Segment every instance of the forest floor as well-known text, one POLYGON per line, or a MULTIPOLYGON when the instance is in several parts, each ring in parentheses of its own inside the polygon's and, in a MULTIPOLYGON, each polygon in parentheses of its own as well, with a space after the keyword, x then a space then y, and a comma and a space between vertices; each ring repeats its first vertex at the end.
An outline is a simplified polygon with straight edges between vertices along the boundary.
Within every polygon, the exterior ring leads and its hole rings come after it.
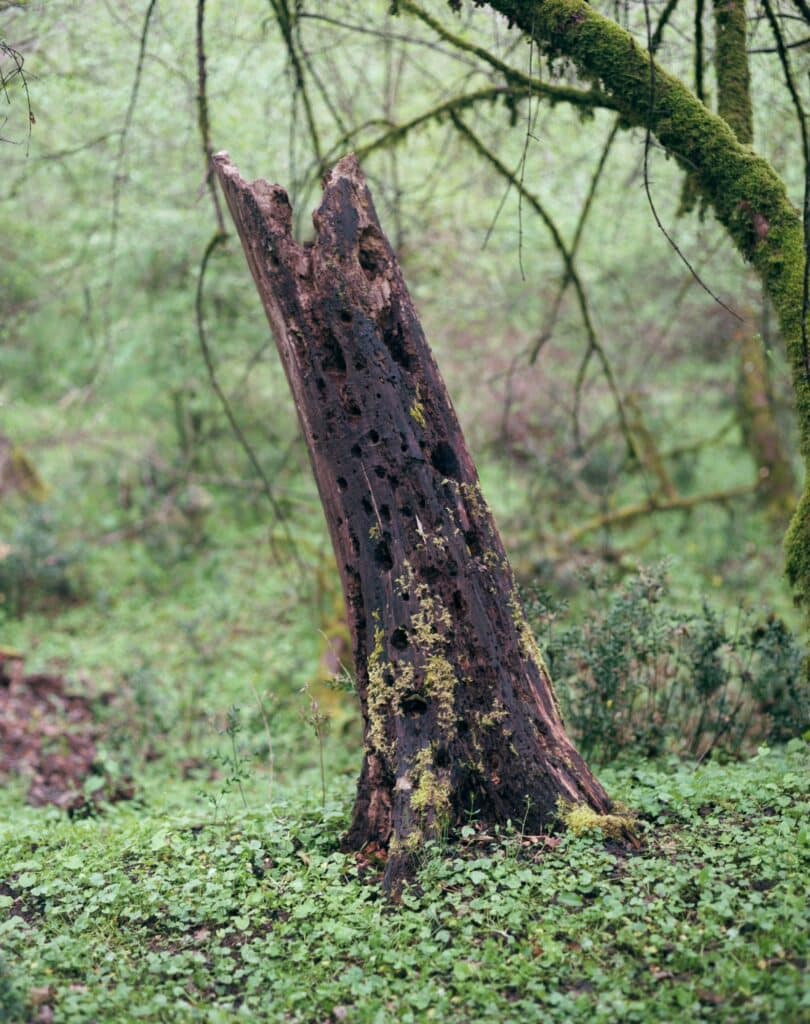
POLYGON ((610 844, 598 830, 526 835, 519 820, 495 836, 482 834, 472 813, 461 837, 426 848, 417 880, 393 906, 377 885, 382 864, 340 853, 362 754, 355 699, 328 680, 347 658, 341 599, 331 553, 314 503, 298 515, 295 533, 305 572, 276 557, 263 516, 243 508, 243 496, 221 497, 203 525, 168 516, 138 535, 101 516, 105 469, 88 463, 87 476, 62 498, 63 528, 40 506, 9 507, 7 531, 21 557, 6 560, 6 602, 0 611, 0 1020, 12 1024, 92 1024, 257 1021, 309 1024, 422 1022, 809 1021, 807 899, 810 883, 810 735, 739 761, 626 758, 596 770, 610 793, 638 814, 638 850, 610 844), (105 542, 87 540, 90 522, 105 542))
POLYGON ((810 873, 810 745, 801 738, 737 764, 630 761, 599 773, 612 794, 639 814, 640 850, 611 845, 598 831, 528 836, 517 821, 498 835, 483 835, 472 816, 459 841, 428 847, 416 882, 395 906, 385 901, 377 883, 378 864, 339 853, 359 757, 356 723, 341 716, 339 696, 333 696, 334 735, 316 742, 303 719, 315 692, 328 701, 330 690, 299 692, 296 682, 312 673, 312 629, 295 612, 275 653, 275 670, 288 687, 271 709, 269 703, 222 711, 251 677, 250 647, 290 605, 290 594, 271 577, 251 588, 238 559, 219 566, 228 607, 191 615, 195 592, 213 570, 179 566, 174 587, 152 594, 149 631, 137 629, 142 603, 121 601, 104 617, 90 605, 66 610, 57 618, 33 615, 7 630, 17 647, 33 650, 31 672, 14 656, 7 660, 1 686, 4 789, 0 801, 0 1019, 27 1024, 151 1021, 405 1022, 410 1021, 809 1021, 807 902, 810 873), (206 729, 187 717, 193 700, 212 713, 206 729), (56 764, 73 771, 69 784, 58 789, 47 772, 56 764), (322 751, 326 759, 325 800, 318 765, 322 751), (68 665, 82 651, 83 673, 68 665))

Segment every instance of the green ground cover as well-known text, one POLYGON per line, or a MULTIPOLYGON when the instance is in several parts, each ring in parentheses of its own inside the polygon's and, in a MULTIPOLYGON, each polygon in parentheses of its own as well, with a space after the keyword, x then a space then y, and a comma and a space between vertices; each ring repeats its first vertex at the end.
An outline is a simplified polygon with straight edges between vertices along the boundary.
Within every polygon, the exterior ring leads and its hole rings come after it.
POLYGON ((349 804, 350 781, 343 779, 325 808, 301 797, 242 807, 232 797, 214 821, 186 787, 144 778, 140 799, 84 820, 69 821, 57 812, 16 810, 0 829, 1 1005, 8 1021, 41 1020, 44 1005, 61 1021, 461 1021, 626 1020, 798 1021, 810 1018, 806 905, 810 859, 810 747, 797 739, 782 750, 763 750, 746 764, 694 768, 675 764, 611 769, 603 775, 611 790, 640 812, 641 849, 632 852, 607 843, 598 831, 555 838, 522 836, 519 823, 499 836, 482 837, 472 822, 459 846, 428 850, 417 881, 396 908, 386 904, 371 877, 359 878, 357 861, 337 851, 349 804))

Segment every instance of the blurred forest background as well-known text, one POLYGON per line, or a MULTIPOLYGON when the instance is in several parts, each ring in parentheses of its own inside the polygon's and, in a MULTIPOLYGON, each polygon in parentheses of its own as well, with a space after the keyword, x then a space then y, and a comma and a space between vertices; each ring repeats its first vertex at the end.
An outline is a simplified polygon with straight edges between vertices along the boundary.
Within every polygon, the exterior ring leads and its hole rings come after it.
MULTIPOLYGON (((778 331, 758 284, 713 218, 693 208, 682 170, 651 143, 646 176, 657 215, 716 300, 699 283, 656 224, 645 191, 645 134, 618 127, 615 112, 590 106, 570 67, 549 63, 492 13, 403 4, 397 18, 381 3, 362 18, 354 4, 269 5, 258 2, 200 8, 61 3, 5 5, 2 243, 2 425, 4 452, 2 611, 6 641, 43 664, 54 658, 122 685, 148 718, 150 743, 179 724, 191 736, 233 703, 256 707, 255 692, 295 706, 300 688, 349 667, 337 575, 286 382, 235 236, 213 250, 200 287, 202 254, 224 224, 208 173, 206 152, 225 147, 246 177, 263 176, 288 188, 300 236, 308 236, 323 169, 351 148, 358 152, 461 420, 519 577, 532 597, 536 625, 566 676, 582 678, 589 639, 617 593, 665 619, 668 645, 700 641, 725 670, 738 676, 754 629, 779 646, 797 624, 782 571, 781 537, 799 486, 789 379, 778 331), (553 101, 476 56, 475 45, 561 93, 553 101), (575 283, 560 255, 575 246, 575 283), (207 102, 201 107, 200 53, 207 102)), ((801 136, 763 12, 750 17, 748 42, 756 144, 802 202, 801 136)), ((689 82, 695 62, 694 11, 664 7, 660 56, 689 82)), ((709 39, 699 55, 706 103, 716 103, 709 39)), ((330 712, 351 718, 351 700, 318 691, 330 712)), ((627 651, 614 686, 630 688, 637 652, 627 651)), ((786 10, 780 22, 789 45, 807 28, 786 10)), ((644 32, 643 8, 618 8, 618 19, 644 32)))
MULTIPOLYGON (((0 642, 6 666, 25 658, 25 673, 67 677, 101 716, 89 777, 56 796, 71 811, 136 790, 148 805, 212 808, 262 800, 348 801, 362 754, 340 585, 290 394, 241 250, 208 171, 210 152, 226 148, 243 175, 280 183, 290 192, 297 233, 307 238, 323 171, 348 151, 356 151, 457 410, 579 746, 599 766, 624 755, 736 758, 807 730, 801 623, 783 575, 782 537, 802 484, 789 373, 777 325, 760 286, 712 215, 694 201, 684 172, 641 128, 625 128, 563 61, 549 61, 488 8, 451 11, 442 3, 331 2, 46 2, 0 2, 0 487, 0 642), (695 274, 656 224, 657 215, 695 274)), ((772 162, 800 208, 805 181, 802 140, 771 24, 777 23, 802 96, 807 92, 807 24, 794 4, 779 0, 766 11, 749 4, 748 40, 755 147, 772 162)), ((599 5, 646 46, 645 13, 650 15, 662 62, 717 108, 711 9, 656 1, 599 5)), ((28 777, 6 789, 4 813, 19 814, 28 777)))

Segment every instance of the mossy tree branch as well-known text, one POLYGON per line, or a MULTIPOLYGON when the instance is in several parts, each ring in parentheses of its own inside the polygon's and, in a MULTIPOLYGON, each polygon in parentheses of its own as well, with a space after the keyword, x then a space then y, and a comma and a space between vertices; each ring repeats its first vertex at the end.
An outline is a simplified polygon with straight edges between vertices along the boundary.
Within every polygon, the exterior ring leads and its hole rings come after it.
POLYGON ((759 483, 754 483, 716 492, 687 496, 677 495, 670 497, 655 495, 644 501, 594 517, 565 533, 558 540, 560 549, 565 550, 580 541, 583 537, 600 529, 611 527, 627 527, 651 514, 663 512, 687 512, 703 504, 726 504, 738 498, 755 493, 759 483))
POLYGON ((369 128, 371 124, 367 123, 347 133, 336 142, 324 159, 323 172, 336 154, 352 145, 356 158, 363 160, 373 153, 401 143, 411 132, 432 122, 439 121, 479 105, 501 101, 511 108, 523 100, 539 96, 553 103, 566 102, 584 109, 592 109, 598 106, 617 109, 614 101, 595 90, 580 90, 531 81, 527 84, 513 84, 490 86, 452 97, 399 124, 388 124, 384 121, 374 121, 375 125, 387 125, 378 137, 363 145, 354 145, 354 141, 360 132, 369 128))

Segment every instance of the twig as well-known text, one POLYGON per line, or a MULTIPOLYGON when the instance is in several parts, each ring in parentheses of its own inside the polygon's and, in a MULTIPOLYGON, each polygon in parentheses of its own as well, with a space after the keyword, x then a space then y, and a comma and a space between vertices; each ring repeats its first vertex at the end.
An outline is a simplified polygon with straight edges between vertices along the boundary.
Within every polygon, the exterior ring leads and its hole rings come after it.
MULTIPOLYGON (((810 45, 810 37, 806 37, 800 40, 784 43, 784 49, 788 50, 805 46, 810 45)), ((747 54, 768 54, 780 52, 779 46, 767 47, 751 49, 747 50, 747 54)))
MULTIPOLYGON (((537 197, 516 180, 515 176, 463 121, 454 111, 451 118, 458 131, 473 147, 483 157, 504 177, 511 181, 514 187, 519 191, 545 224, 563 261, 565 271, 570 277, 576 293, 588 341, 585 363, 594 355, 599 359, 609 388, 614 400, 622 432, 630 450, 637 458, 640 466, 644 464, 632 432, 629 427, 620 391, 608 357, 596 334, 591 318, 585 290, 570 254, 556 224, 537 197)), ((579 434, 578 412, 579 404, 577 400, 575 415, 575 431, 579 434)))
MULTIPOLYGON (((24 68, 25 59, 21 53, 4 41, 0 41, 0 53, 10 57, 15 66, 9 75, 5 75, 0 67, 0 88, 8 103, 12 103, 8 91, 8 86, 15 78, 19 78, 26 98, 28 132, 26 144, 26 156, 28 155, 32 133, 32 128, 36 121, 32 108, 27 78, 24 68)), ((8 138, 1 141, 12 142, 8 138)))
MULTIPOLYGON (((622 125, 622 118, 620 114, 616 119, 606 141, 594 172, 585 202, 580 213, 570 248, 572 260, 576 256, 587 219, 595 199, 597 188, 614 142, 622 125)), ((558 318, 564 296, 570 282, 570 277, 566 272, 560 285, 545 325, 530 354, 529 363, 535 362, 543 345, 550 339, 558 318)), ((652 36, 649 50, 654 54, 661 44, 664 31, 680 0, 669 0, 661 15, 652 36)))
POLYGON ((286 47, 291 67, 294 75, 296 96, 300 94, 304 108, 306 120, 314 155, 318 163, 322 163, 322 153, 320 140, 307 88, 302 65, 297 52, 295 40, 293 34, 293 20, 287 0, 268 0, 274 13, 286 47))
POLYGON ((744 322, 743 318, 732 309, 715 294, 702 279, 664 226, 657 211, 651 192, 649 176, 649 154, 651 146, 651 125, 655 104, 655 65, 652 48, 652 32, 649 8, 649 0, 644 0, 645 23, 647 32, 650 75, 650 86, 648 116, 646 120, 643 168, 644 187, 649 206, 657 226, 668 242, 701 287, 723 308, 739 322, 744 322))
POLYGON ((703 69, 703 22, 704 0, 696 0, 694 19, 694 65, 695 91, 698 98, 703 102, 705 101, 703 69))
POLYGON ((663 38, 663 33, 677 6, 679 0, 669 0, 659 19, 658 23, 650 41, 650 49, 651 53, 655 54, 660 46, 663 38))
MULTIPOLYGON (((292 555, 300 570, 305 568, 292 535, 284 513, 278 503, 270 483, 255 452, 236 419, 229 401, 219 382, 208 342, 204 318, 203 303, 205 275, 211 257, 215 250, 227 240, 227 235, 217 233, 210 240, 205 250, 199 271, 195 302, 195 309, 198 339, 211 386, 216 394, 234 434, 242 447, 261 482, 263 490, 276 517, 283 529, 292 555)), ((271 548, 275 557, 280 557, 271 533, 270 538, 271 548)))
POLYGON ((573 102, 559 90, 570 93, 579 93, 584 96, 592 95, 595 99, 591 106, 607 106, 615 109, 616 105, 600 89, 576 90, 552 86, 531 74, 531 50, 529 74, 527 74, 501 60, 485 48, 472 43, 451 32, 439 21, 412 0, 402 0, 398 4, 399 10, 411 13, 425 23, 443 39, 462 52, 467 52, 481 59, 502 75, 509 84, 525 86, 530 92, 534 91, 543 95, 555 102, 555 93, 559 100, 573 102))
MULTIPOLYGON (((804 20, 810 26, 810 6, 807 2, 807 0, 793 0, 795 6, 799 9, 804 20)), ((788 15, 780 14, 780 17, 789 17, 788 15)))
POLYGON ((104 338, 101 350, 89 375, 85 388, 89 391, 100 372, 111 343, 111 325, 110 306, 115 277, 117 258, 117 244, 120 214, 121 193, 124 180, 123 168, 126 155, 127 142, 133 119, 141 82, 151 21, 158 0, 149 0, 142 24, 135 73, 128 103, 120 133, 114 166, 112 188, 112 203, 108 257, 108 271, 105 284, 102 305, 104 324, 104 338))
MULTIPOLYGON (((601 152, 599 161, 592 176, 585 202, 581 210, 569 251, 572 261, 576 256, 586 222, 594 201, 598 185, 607 162, 608 157, 621 125, 621 118, 617 117, 601 152)), ((561 309, 564 296, 572 279, 566 269, 545 324, 529 354, 530 365, 536 361, 541 349, 551 337, 561 309)))
MULTIPOLYGON (((521 155, 519 163, 518 222, 518 258, 521 278, 525 283, 526 277, 523 261, 523 205, 525 172, 530 141, 533 136, 532 105, 532 89, 530 84, 528 88, 526 127, 521 155)), ((528 78, 532 80, 532 64, 534 51, 533 27, 529 39, 528 78)))
MULTIPOLYGON (((522 84, 490 86, 446 100, 403 123, 389 126, 387 131, 371 142, 355 149, 355 154, 360 161, 374 152, 400 142, 413 130, 430 122, 444 118, 482 103, 503 99, 507 102, 515 102, 534 95, 587 108, 595 106, 609 105, 615 110, 615 104, 609 100, 604 105, 601 96, 594 97, 592 92, 541 83, 539 93, 536 87, 522 84)), ((337 141, 326 158, 327 163, 336 151, 343 150, 359 132, 373 123, 385 123, 378 120, 355 129, 337 141)))
POLYGON ((210 121, 207 96, 207 79, 204 34, 205 0, 198 0, 196 22, 197 90, 198 123, 201 139, 205 170, 205 183, 212 201, 219 234, 225 235, 226 231, 223 213, 218 193, 215 185, 212 161, 213 151, 210 139, 210 121))

